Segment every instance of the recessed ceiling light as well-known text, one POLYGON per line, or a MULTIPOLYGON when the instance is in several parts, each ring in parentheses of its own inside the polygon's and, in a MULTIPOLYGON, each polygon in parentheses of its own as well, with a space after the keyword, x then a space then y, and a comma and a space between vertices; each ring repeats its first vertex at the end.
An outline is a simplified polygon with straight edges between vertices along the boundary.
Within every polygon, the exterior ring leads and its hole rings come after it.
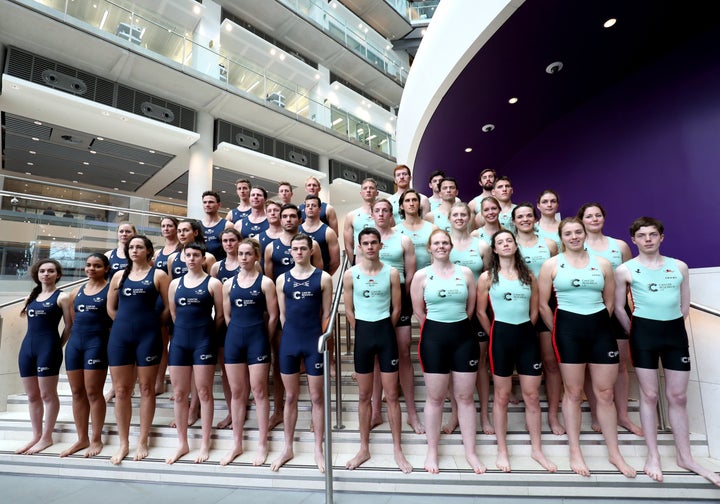
POLYGON ((26 175, 32 175, 32 173, 30 172, 25 172, 26 175))
POLYGON ((30 149, 29 154, 34 155, 36 154, 36 151, 31 150, 30 149))
POLYGON ((94 155, 95 153, 96 155, 96 151, 94 150, 90 150, 89 152, 94 155))
POLYGON ((145 163, 141 161, 139 161, 140 166, 141 165, 144 165, 145 163))
POLYGON ((422 31, 420 32, 421 36, 424 36, 426 33, 426 29, 424 28, 420 30, 422 31))
POLYGON ((468 153, 472 152, 473 149, 470 147, 466 148, 465 147, 465 152, 468 153))
POLYGON ((82 163, 84 164, 82 165, 84 165, 88 166, 90 163, 86 161, 82 163))
POLYGON ((38 121, 34 121, 34 124, 39 126, 42 125, 42 122, 38 121))
POLYGON ((102 114, 104 116, 109 116, 110 114, 111 113, 107 111, 103 111, 102 114))
POLYGON ((79 182, 76 180, 71 181, 76 184, 79 182))
POLYGON ((121 183, 125 183, 128 181, 124 180, 121 180, 121 183))
POLYGON ((610 18, 603 23, 603 27, 608 28, 609 28, 615 25, 617 21, 616 18, 610 18))
POLYGON ((182 194, 184 192, 180 190, 177 191, 178 194, 182 194))
POLYGON ((387 44, 389 45, 386 45, 385 49, 388 50, 392 49, 391 48, 391 45, 387 44))
POLYGON ((29 166, 34 166, 34 163, 32 162, 27 162, 26 164, 29 166))
POLYGON ((321 77, 319 73, 316 73, 314 77, 316 80, 320 80, 321 77))
POLYGON ((117 191, 120 189, 116 187, 112 188, 116 191, 117 191))
POLYGON ((132 175, 136 174, 135 173, 134 171, 129 171, 128 173, 132 175))
POLYGON ((157 151, 153 150, 149 150, 148 152, 152 154, 153 154, 157 151))
POLYGON ((102 137, 97 137, 95 138, 99 141, 104 141, 104 138, 102 137))
POLYGON ((77 174, 80 175, 84 175, 84 172, 80 171, 78 171, 77 174))
POLYGON ((35 137, 32 137, 32 140, 35 141, 39 141, 39 138, 35 137))
POLYGON ((517 97, 513 97, 508 100, 508 103, 513 104, 517 103, 518 102, 518 98, 517 97))
POLYGON ((271 55, 275 55, 276 53, 277 52, 275 48, 271 48, 270 53, 271 55))

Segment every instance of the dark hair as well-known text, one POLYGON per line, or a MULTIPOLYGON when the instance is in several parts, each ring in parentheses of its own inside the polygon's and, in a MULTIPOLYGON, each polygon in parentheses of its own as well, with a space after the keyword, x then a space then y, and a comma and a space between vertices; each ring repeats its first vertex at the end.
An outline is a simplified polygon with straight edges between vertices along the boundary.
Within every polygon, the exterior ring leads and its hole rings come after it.
MULTIPOLYGON (((56 282, 62 278, 62 265, 55 259, 48 258, 39 260, 32 265, 30 271, 30 275, 34 283, 36 284, 30 293, 21 311, 21 316, 25 316, 28 305, 38 297, 42 290, 42 286, 38 276, 40 267, 44 264, 52 263, 55 267, 58 275, 56 282)), ((103 258, 107 259, 103 254, 103 258)))
POLYGON ((109 269, 110 265, 108 257, 103 254, 98 252, 94 252, 94 253, 89 254, 86 259, 86 261, 93 257, 98 258, 102 261, 104 266, 109 269))
POLYGON ((143 241, 146 248, 148 252, 147 260, 150 261, 154 254, 154 248, 152 243, 148 237, 144 235, 138 235, 136 234, 131 237, 126 244, 124 248, 124 253, 126 258, 128 258, 128 262, 126 267, 123 271, 123 274, 120 281, 118 285, 118 290, 122 289, 124 282, 127 278, 132 270, 133 266, 133 262, 129 258, 129 247, 131 242, 135 239, 139 239, 143 241))
POLYGON ((311 250, 313 246, 313 239, 309 236, 305 234, 301 233, 297 233, 291 240, 291 242, 296 241, 305 241, 307 245, 311 250))
POLYGON ((557 192, 551 189, 544 189, 539 195, 537 199, 537 203, 539 204, 541 199, 545 194, 549 193, 555 196, 557 202, 559 203, 559 196, 557 192))
POLYGON ((237 184, 243 183, 248 185, 250 189, 251 187, 252 189, 252 184, 248 179, 240 178, 235 181, 235 185, 237 189, 237 184))
POLYGON ((565 246, 562 240, 562 232, 564 227, 569 224, 579 224, 583 229, 586 232, 584 224, 582 221, 582 219, 575 216, 570 217, 563 218, 558 226, 558 234, 560 239, 561 245, 561 251, 565 252, 565 246))
POLYGON ((284 211, 289 209, 294 211, 297 215, 297 216, 300 220, 302 214, 296 205, 291 203, 287 203, 282 205, 280 211, 281 216, 284 211))
POLYGON ((189 249, 200 251, 202 256, 204 257, 207 252, 207 248, 204 243, 193 242, 191 243, 190 243, 184 247, 183 252, 189 249))
POLYGON ((516 205, 512 210, 511 213, 511 220, 515 221, 516 211, 517 209, 525 207, 529 208, 532 212, 534 217, 536 221, 538 218, 537 212, 535 207, 532 202, 526 201, 516 205))
POLYGON ((371 235, 375 236, 378 240, 380 242, 382 242, 381 236, 379 231, 376 228, 372 227, 366 227, 361 230, 358 234, 358 245, 360 242, 362 237, 366 235, 371 235))
POLYGON ((180 223, 189 223, 192 229, 195 234, 194 242, 205 243, 205 238, 203 230, 201 226, 197 220, 188 218, 180 221, 180 223))
POLYGON ((220 234, 220 238, 222 239, 222 236, 226 234, 231 234, 235 235, 238 239, 238 241, 242 240, 242 238, 241 233, 234 228, 235 227, 231 227, 223 230, 220 234))
POLYGON ((518 273, 519 280, 525 285, 532 285, 532 275, 517 245, 517 240, 513 233, 505 229, 501 229, 493 234, 491 240, 491 259, 490 270, 492 273, 492 283, 499 283, 499 277, 500 265, 499 256, 495 250, 495 243, 496 239, 500 234, 505 233, 509 234, 512 238, 516 246, 516 250, 513 257, 514 257, 515 267, 518 273))
POLYGON ((664 227, 663 223, 659 220, 655 218, 651 217, 644 216, 636 219, 631 225, 629 229, 630 231, 630 236, 634 237, 635 233, 642 227, 655 227, 661 235, 664 234, 664 227))
POLYGON ((217 192, 210 190, 209 190, 202 193, 202 199, 203 199, 207 196, 211 196, 215 198, 217 203, 220 203, 221 201, 219 194, 217 192))
POLYGON ((428 182, 431 182, 434 177, 440 176, 443 178, 445 178, 445 172, 442 170, 435 170, 430 173, 428 178, 428 182))
POLYGON ((438 184, 438 190, 442 185, 442 184, 448 181, 452 182, 455 186, 456 189, 458 189, 458 185, 457 180, 453 177, 443 177, 438 184))
POLYGON ((174 225, 176 229, 180 221, 176 218, 177 217, 172 216, 163 216, 160 221, 162 225, 162 221, 166 220, 170 220, 174 225))
POLYGON ((321 206, 322 203, 320 197, 317 195, 309 194, 303 199, 306 201, 313 200, 317 200, 318 204, 318 206, 321 206))
POLYGON ((252 190, 256 189, 260 190, 263 194, 263 198, 267 200, 268 193, 266 189, 265 188, 260 186, 255 186, 257 187, 253 187, 252 190))
POLYGON ((576 215, 578 219, 583 219, 584 214, 588 208, 597 207, 601 212, 604 218, 606 216, 606 212, 603 206, 596 202, 592 202, 584 204, 580 207, 576 215))
POLYGON ((490 172, 492 173, 494 178, 498 177, 495 170, 490 168, 485 168, 487 169, 483 169, 478 176, 478 181, 480 181, 482 177, 485 173, 490 172))
POLYGON ((280 186, 286 186, 290 187, 291 192, 293 191, 293 187, 291 183, 287 181, 282 181, 278 182, 278 190, 280 186))
POLYGON ((511 187, 512 187, 512 182, 511 182, 509 177, 505 176, 499 176, 501 177, 496 177, 493 187, 495 187, 496 186, 498 182, 504 181, 508 182, 511 187))
POLYGON ((422 219, 422 207, 421 205, 422 197, 419 192, 414 189, 409 189, 405 191, 400 195, 398 206, 399 204, 399 215, 405 220, 405 212, 402 206, 407 194, 412 193, 416 194, 418 199, 418 216, 422 219))

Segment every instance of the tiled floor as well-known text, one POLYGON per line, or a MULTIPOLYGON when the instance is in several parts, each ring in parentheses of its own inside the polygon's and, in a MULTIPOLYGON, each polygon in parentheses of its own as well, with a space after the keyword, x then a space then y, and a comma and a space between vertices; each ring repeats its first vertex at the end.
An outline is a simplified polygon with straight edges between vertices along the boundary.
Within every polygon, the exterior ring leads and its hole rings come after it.
MULTIPOLYGON (((59 478, 0 474, 0 488, 2 492, 2 502, 8 504, 42 503, 47 504, 99 504, 162 503, 171 502, 175 504, 232 504, 240 502, 298 504, 321 504, 325 502, 325 492, 316 492, 240 489, 220 487, 212 488, 187 485, 172 485, 59 478)), ((642 504, 656 501, 643 499, 603 499, 490 497, 485 496, 469 497, 442 496, 442 504, 485 504, 489 503, 508 504, 519 502, 526 504, 616 504, 624 502, 642 504)), ((420 504, 424 502, 437 502, 438 496, 353 493, 337 493, 334 500, 335 504, 420 504)), ((681 503, 691 501, 675 500, 663 502, 681 503)))

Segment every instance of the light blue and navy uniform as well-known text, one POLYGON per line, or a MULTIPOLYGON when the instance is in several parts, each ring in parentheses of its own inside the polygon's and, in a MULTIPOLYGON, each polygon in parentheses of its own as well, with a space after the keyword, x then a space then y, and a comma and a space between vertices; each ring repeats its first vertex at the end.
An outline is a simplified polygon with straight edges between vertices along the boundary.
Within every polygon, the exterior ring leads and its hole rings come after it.
POLYGON ((251 222, 248 217, 244 217, 241 222, 241 228, 240 233, 243 238, 253 238, 269 228, 269 223, 265 217, 262 221, 257 223, 251 222))
POLYGON ((264 314, 267 310, 266 299, 262 287, 263 274, 258 274, 252 285, 247 288, 239 286, 237 276, 230 280, 231 284, 229 295, 231 308, 230 317, 225 344, 225 364, 270 364, 270 345, 265 322, 264 314))
POLYGON ((681 286, 684 278, 676 260, 665 256, 663 266, 657 269, 651 269, 644 266, 635 258, 625 263, 632 277, 630 288, 634 308, 632 314, 630 337, 630 348, 634 367, 656 369, 660 359, 664 369, 683 371, 691 371, 687 334, 681 307, 681 286))
POLYGON ((231 210, 231 222, 236 223, 240 221, 246 217, 251 213, 252 209, 250 207, 246 210, 242 211, 236 207, 231 210))
POLYGON ((198 221, 202 229, 205 239, 205 244, 208 252, 210 253, 218 260, 224 259, 227 255, 222 245, 221 235, 228 223, 227 219, 222 218, 218 223, 213 226, 208 227, 203 224, 202 220, 198 221))
POLYGON ((564 254, 557 255, 557 269, 553 284, 557 299, 558 306, 555 312, 555 319, 553 335, 553 343, 559 363, 579 363, 616 364, 620 361, 617 343, 610 326, 610 318, 602 297, 605 280, 597 258, 590 254, 588 263, 584 268, 576 269, 567 262, 564 254))
POLYGON ((61 341, 58 326, 63 314, 62 308, 58 304, 58 297, 62 291, 58 289, 43 301, 34 300, 27 305, 26 312, 28 327, 26 334, 21 344, 18 359, 19 369, 21 378, 36 376, 41 377, 58 376, 62 360, 62 354, 61 341))
POLYGON ((119 287, 118 294, 118 307, 116 316, 111 329, 108 345, 108 360, 110 366, 119 366, 136 364, 141 367, 146 366, 159 365, 162 352, 162 344, 160 319, 155 309, 156 304, 159 293, 154 282, 155 268, 150 268, 148 274, 138 282, 127 277, 119 287))
POLYGON ((65 360, 66 370, 71 371, 84 369, 89 370, 106 370, 108 366, 107 348, 110 331, 113 322, 107 312, 107 299, 109 288, 109 283, 97 293, 89 296, 85 292, 86 286, 81 286, 74 300, 74 319, 69 339, 65 351, 65 360))
POLYGON ((185 276, 180 278, 174 296, 176 311, 173 336, 170 343, 168 361, 169 366, 215 365, 217 361, 217 346, 215 341, 214 320, 212 313, 214 306, 214 298, 209 289, 210 278, 209 274, 199 285, 191 288, 185 286, 185 276))
POLYGON ((512 375, 515 369, 522 375, 539 376, 542 371, 542 362, 539 341, 530 318, 531 286, 523 283, 518 279, 512 280, 505 278, 500 272, 497 282, 492 282, 489 291, 489 299, 494 315, 490 336, 490 365, 492 373, 498 376, 508 377, 512 375))
POLYGON ((416 259, 416 271, 430 265, 431 261, 431 257, 427 247, 428 241, 434 227, 432 223, 423 220, 421 229, 413 230, 407 228, 404 221, 398 223, 394 229, 398 232, 409 237, 414 247, 416 259))
POLYGON ((285 274, 282 289, 285 300, 285 322, 282 328, 282 335, 279 354, 281 374, 294 374, 300 372, 300 361, 304 360, 307 374, 311 376, 321 376, 323 372, 323 356, 318 351, 318 339, 322 334, 322 290, 321 281, 323 271, 316 267, 309 277, 301 280, 293 277, 289 271, 285 274))
POLYGON ((298 231, 301 233, 311 237, 319 246, 323 263, 323 269, 329 273, 330 257, 329 247, 326 238, 326 234, 329 227, 327 224, 323 223, 320 227, 313 232, 309 232, 300 224, 298 231))
POLYGON ((442 278, 435 273, 432 266, 425 267, 426 277, 426 286, 423 293, 426 306, 427 318, 421 329, 419 348, 420 361, 423 372, 447 374, 452 371, 461 372, 473 372, 478 371, 479 347, 470 327, 466 311, 468 288, 461 266, 454 265, 454 273, 448 278, 442 278))
POLYGON ((412 309, 412 302, 405 283, 405 273, 404 250, 402 246, 402 241, 403 235, 398 232, 394 232, 389 238, 382 241, 383 245, 379 252, 379 258, 383 263, 395 268, 398 272, 400 277, 401 291, 401 314, 396 326, 401 327, 411 325, 412 309))
POLYGON ((390 317, 391 303, 391 266, 383 264, 382 269, 375 275, 364 274, 358 265, 351 267, 353 283, 353 303, 355 319, 355 341, 354 358, 355 372, 364 374, 373 372, 375 359, 377 355, 381 371, 386 373, 398 371, 398 352, 397 341, 390 317))

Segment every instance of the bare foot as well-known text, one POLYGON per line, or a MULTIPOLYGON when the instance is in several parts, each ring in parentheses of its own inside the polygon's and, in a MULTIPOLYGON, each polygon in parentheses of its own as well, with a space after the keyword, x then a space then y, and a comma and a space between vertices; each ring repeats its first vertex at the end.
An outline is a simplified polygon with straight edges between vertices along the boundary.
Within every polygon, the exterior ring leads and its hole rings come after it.
POLYGON ((365 448, 361 448, 359 452, 351 459, 347 461, 345 467, 349 470, 354 470, 365 462, 370 459, 370 454, 369 450, 365 448))
POLYGON ((553 418, 549 418, 548 422, 551 430, 553 434, 558 435, 563 435, 567 432, 566 431, 564 427, 557 417, 553 418))
POLYGON ((175 419, 173 417, 173 420, 167 425, 172 428, 176 428, 177 426, 175 419))
POLYGON ((188 426, 191 426, 195 424, 200 417, 199 410, 200 409, 191 409, 189 410, 188 421, 188 426))
POLYGON ((520 403, 520 399, 518 398, 514 392, 511 392, 509 399, 509 403, 515 405, 516 405, 520 403))
POLYGON ((277 472, 280 468, 294 457, 294 454, 292 448, 285 448, 281 455, 271 463, 270 470, 277 472))
POLYGON ((575 457, 571 452, 570 459, 570 464, 571 470, 577 474, 583 476, 588 477, 590 476, 590 472, 581 454, 575 457))
POLYGON ((53 445, 53 439, 43 439, 41 438, 38 442, 26 451, 25 454, 32 455, 40 452, 53 445))
POLYGON ((457 417, 452 416, 448 423, 442 426, 441 428, 441 432, 445 434, 452 434, 457 428, 459 424, 458 421, 457 417))
POLYGON ((17 454, 27 454, 28 450, 34 446, 40 439, 40 436, 38 436, 22 447, 17 449, 15 452, 17 454))
POLYGON ((420 422, 416 415, 416 417, 412 419, 408 415, 407 423, 413 430, 416 434, 423 434, 425 433, 425 429, 424 425, 420 422))
POLYGON ((636 470, 627 464, 623 458, 621 457, 617 459, 610 457, 608 460, 625 476, 628 478, 636 478, 636 470))
POLYGON ((195 461, 196 464, 202 463, 208 460, 209 458, 209 447, 201 447, 199 454, 196 456, 195 461))
POLYGON ((413 468, 411 464, 407 460, 402 451, 395 450, 394 457, 395 461, 402 473, 408 474, 412 472, 413 468))
POLYGON ((262 444, 258 445, 258 450, 253 461, 253 466, 260 466, 266 463, 268 453, 268 447, 267 443, 262 444))
POLYGON ((439 466, 436 457, 431 457, 429 454, 426 458, 424 465, 424 469, 428 472, 432 474, 439 474, 439 466))
POLYGON ((325 472, 325 458, 323 453, 321 449, 316 449, 315 451, 314 458, 317 466, 320 472, 323 473, 325 472))
POLYGON ((677 461, 678 466, 695 473, 703 477, 716 486, 720 486, 720 475, 706 468, 698 463, 691 457, 689 461, 685 461, 678 456, 677 461))
POLYGON ((489 418, 485 417, 484 416, 481 420, 482 429, 484 434, 489 435, 495 434, 494 428, 489 418))
POLYGON ((539 463, 543 468, 552 473, 557 472, 557 466, 552 462, 547 459, 544 455, 542 451, 535 452, 534 450, 531 454, 532 459, 539 463))
MULTIPOLYGON (((172 464, 181 458, 189 452, 189 448, 187 444, 179 447, 176 453, 172 456, 166 459, 166 464, 172 464)), ((138 456, 136 452, 135 460, 141 460, 147 456, 145 453, 145 457, 137 458, 138 456)))
POLYGON ((127 446, 121 446, 115 454, 110 458, 110 462, 114 465, 119 465, 122 461, 128 454, 129 450, 127 446))
POLYGON ((644 468, 644 473, 648 476, 653 480, 659 482, 663 482, 663 475, 659 458, 653 457, 648 456, 644 468))
POLYGON ((139 461, 145 459, 148 455, 148 448, 147 444, 140 443, 137 448, 136 452, 133 458, 134 461, 139 461))
POLYGON ((221 466, 227 466, 243 453, 243 449, 242 446, 235 446, 232 450, 228 452, 225 456, 221 458, 220 463, 221 466))
POLYGON ((602 431, 600 426, 597 420, 595 419, 593 419, 591 423, 591 428, 594 432, 601 433, 602 431))
POLYGON ((283 410, 278 410, 280 411, 275 411, 271 417, 270 416, 268 427, 269 431, 271 431, 278 425, 283 423, 283 410))
POLYGON ((70 447, 59 454, 60 457, 63 458, 73 454, 89 446, 89 440, 79 440, 70 447))
POLYGON ((230 414, 228 414, 224 419, 217 423, 216 428, 219 429, 227 429, 232 427, 232 418, 230 414))
POLYGON ((93 457, 101 453, 104 445, 100 440, 96 442, 91 442, 89 446, 84 455, 85 458, 93 457))
POLYGON ((638 436, 644 436, 643 431, 641 427, 635 424, 628 418, 622 420, 618 418, 618 425, 623 427, 634 434, 638 436))
POLYGON ((481 474, 485 473, 486 469, 485 465, 480 462, 476 454, 473 453, 469 455, 466 455, 466 460, 473 470, 474 474, 481 474))
POLYGON ((166 386, 164 380, 161 382, 156 384, 155 388, 155 392, 156 396, 162 394, 166 392, 166 386))
POLYGON ((511 472, 511 468, 507 454, 508 453, 498 453, 496 460, 496 467, 504 472, 511 472))
POLYGON ((357 376, 355 372, 352 372, 351 376, 351 380, 354 382, 357 382, 357 376))
POLYGON ((381 414, 380 414, 376 417, 374 416, 371 420, 370 430, 371 430, 380 425, 384 422, 384 421, 381 414))

